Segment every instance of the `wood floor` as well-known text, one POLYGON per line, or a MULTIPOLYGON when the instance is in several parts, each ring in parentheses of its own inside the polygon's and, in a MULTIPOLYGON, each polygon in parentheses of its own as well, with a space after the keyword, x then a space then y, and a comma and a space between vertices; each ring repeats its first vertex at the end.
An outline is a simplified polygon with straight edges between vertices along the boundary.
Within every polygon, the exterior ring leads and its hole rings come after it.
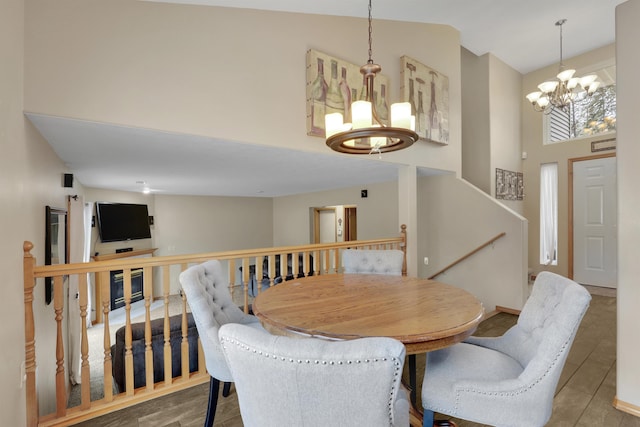
MULTIPOLYGON (((592 303, 583 320, 561 376, 554 401, 553 416, 547 425, 556 427, 575 426, 640 427, 640 419, 615 409, 611 406, 615 395, 616 356, 616 298, 611 296, 593 295, 592 303)), ((208 385, 202 385, 85 422, 77 425, 90 427, 202 427, 207 403, 208 385)), ((221 427, 243 427, 233 387, 231 395, 226 398, 220 397, 215 425, 221 427)), ((488 336, 500 335, 516 322, 516 316, 501 313, 482 322, 475 335, 488 336)), ((418 356, 418 379, 420 384, 424 370, 424 356, 418 356)), ((480 426, 478 424, 456 420, 460 427, 480 426)))

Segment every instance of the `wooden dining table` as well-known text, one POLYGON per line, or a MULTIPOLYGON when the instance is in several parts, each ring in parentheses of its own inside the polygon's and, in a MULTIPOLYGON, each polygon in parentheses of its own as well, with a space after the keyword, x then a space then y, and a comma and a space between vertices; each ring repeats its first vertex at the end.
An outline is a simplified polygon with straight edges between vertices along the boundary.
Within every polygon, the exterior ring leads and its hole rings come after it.
MULTIPOLYGON (((411 402, 415 406, 416 392, 415 355, 450 346, 463 340, 472 334, 483 317, 484 310, 480 301, 470 293, 460 288, 428 279, 404 276, 346 274, 328 274, 289 280, 272 287, 258 295, 253 303, 253 311, 266 329, 275 334, 295 336, 307 335, 332 339, 352 339, 366 337, 389 337, 401 341, 405 346, 409 363, 411 402)), ((413 408, 412 417, 418 416, 413 408)))

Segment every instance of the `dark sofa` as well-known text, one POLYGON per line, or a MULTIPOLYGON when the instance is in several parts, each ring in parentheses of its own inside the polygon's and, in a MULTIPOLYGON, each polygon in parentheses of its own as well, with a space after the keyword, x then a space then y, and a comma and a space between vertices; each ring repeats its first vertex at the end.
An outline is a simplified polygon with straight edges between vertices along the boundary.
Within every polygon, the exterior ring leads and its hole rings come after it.
MULTIPOLYGON (((144 334, 145 322, 131 324, 132 334, 132 348, 134 367, 134 388, 146 386, 145 361, 145 339, 144 334)), ((164 318, 151 320, 152 345, 154 376, 154 382, 164 381, 164 318)), ((113 378, 119 392, 125 392, 125 326, 117 330, 115 337, 115 343, 111 348, 113 378)), ((170 341, 172 360, 172 377, 176 377, 181 375, 182 314, 170 316, 170 341)), ((188 312, 187 316, 188 328, 189 361, 190 373, 198 370, 198 351, 197 346, 198 334, 192 314, 188 312)))

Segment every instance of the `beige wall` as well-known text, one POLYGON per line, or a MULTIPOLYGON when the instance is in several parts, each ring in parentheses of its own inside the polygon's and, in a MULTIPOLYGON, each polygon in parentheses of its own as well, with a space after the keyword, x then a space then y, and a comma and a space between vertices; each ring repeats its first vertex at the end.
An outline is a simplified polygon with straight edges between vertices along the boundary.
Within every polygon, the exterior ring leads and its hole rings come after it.
MULTIPOLYGON (((24 304, 22 264, 22 247, 24 239, 34 243, 33 253, 40 262, 44 261, 45 206, 66 207, 66 194, 75 194, 76 189, 63 189, 62 174, 68 171, 23 115, 24 2, 20 0, 7 0, 0 3, 0 107, 0 207, 0 235, 2 239, 0 246, 0 269, 3 273, 3 308, 0 312, 0 323, 4 325, 2 335, 3 345, 0 349, 0 382, 3 386, 0 390, 0 411, 3 425, 20 426, 25 424, 25 390, 21 385, 21 364, 24 360, 24 304)), ((35 288, 34 305, 37 319, 54 318, 52 306, 44 306, 44 285, 40 280, 35 288)), ((53 336, 50 330, 38 329, 36 333, 37 357, 41 358, 49 336, 53 336)), ((39 374, 44 374, 52 368, 43 364, 38 369, 39 374)), ((49 406, 52 402, 42 401, 42 405, 49 406)))
MULTIPOLYGON (((534 111, 525 98, 525 94, 533 91, 540 82, 557 74, 558 64, 528 74, 523 77, 521 101, 522 105, 522 150, 527 152, 528 157, 523 162, 525 192, 524 213, 529 220, 529 267, 536 273, 542 270, 552 271, 565 276, 568 276, 568 235, 569 231, 568 198, 569 179, 568 174, 568 160, 603 153, 591 153, 591 141, 614 137, 615 135, 595 137, 548 145, 543 145, 543 114, 534 111), (539 220, 540 165, 557 161, 558 168, 558 266, 542 266, 539 262, 539 220)), ((564 61, 566 65, 577 70, 577 75, 583 75, 599 64, 615 62, 615 45, 609 45, 564 61)))
MULTIPOLYGON (((102 1, 66 0, 27 0, 25 82, 25 106, 28 111, 59 116, 214 137, 223 139, 326 153, 327 149, 323 139, 306 135, 305 102, 305 52, 312 48, 360 64, 366 60, 367 48, 366 19, 270 12, 244 9, 177 5, 123 0, 102 1)), ((398 100, 400 84, 400 55, 408 55, 447 75, 450 82, 450 143, 447 147, 421 142, 411 149, 385 155, 385 160, 455 171, 460 171, 460 60, 458 31, 448 26, 375 20, 374 58, 391 79, 390 100, 398 100)))
POLYGON ((155 222, 155 245, 159 248, 158 255, 170 255, 219 251, 266 247, 270 247, 273 241, 272 222, 272 198, 176 196, 155 195, 155 222))
MULTIPOLYGON (((113 253, 117 248, 130 247, 135 249, 158 248, 154 255, 161 256, 211 252, 272 246, 273 238, 272 221, 273 203, 271 198, 216 197, 194 196, 148 195, 140 193, 88 188, 85 193, 85 200, 93 202, 100 201, 147 204, 150 215, 154 215, 154 224, 152 228, 152 238, 122 242, 101 243, 96 227, 92 231, 93 253, 113 253)), ((172 273, 170 285, 171 293, 178 293, 177 271, 172 273)), ((161 279, 158 275, 154 280, 154 296, 161 295, 161 279)))
POLYGON ((278 197, 273 200, 273 216, 274 246, 281 246, 305 244, 310 243, 310 232, 312 224, 309 212, 310 208, 327 206, 344 205, 357 206, 357 227, 358 239, 363 240, 384 237, 393 237, 399 235, 400 227, 398 216, 398 182, 388 182, 358 187, 352 187, 344 189, 311 193, 294 196, 278 197), (368 189, 368 198, 360 198, 360 189, 368 189))
POLYGON ((490 196, 463 180, 457 179, 451 174, 420 178, 418 182, 418 212, 420 232, 418 251, 420 255, 429 257, 429 265, 425 266, 421 259, 418 273, 419 277, 429 277, 503 232, 505 236, 436 278, 440 282, 447 283, 466 289, 481 300, 487 312, 493 311, 496 305, 520 310, 528 296, 526 272, 527 220, 505 207, 490 196))
POLYGON ((617 399, 632 406, 635 415, 640 415, 640 366, 637 361, 640 350, 640 342, 638 338, 638 326, 640 322, 640 311, 637 306, 640 298, 638 251, 638 241, 640 241, 640 226, 638 213, 640 209, 640 193, 638 192, 640 148, 637 135, 637 124, 639 112, 640 84, 637 79, 640 74, 640 59, 637 53, 637 43, 640 38, 640 1, 627 1, 616 8, 617 27, 616 31, 618 134, 618 149, 619 153, 617 165, 618 175, 618 295, 617 370, 617 399))
POLYGON ((462 177, 486 193, 492 195, 491 178, 491 117, 489 105, 490 81, 489 55, 478 56, 463 48, 461 50, 462 76, 462 177))
MULTIPOLYGON (((495 187, 496 168, 517 172, 522 172, 521 148, 521 103, 519 97, 521 90, 522 75, 493 55, 489 54, 490 78, 490 92, 489 97, 491 145, 491 165, 489 172, 491 183, 491 195, 495 196, 495 187)), ((523 201, 506 200, 502 199, 499 202, 516 212, 523 214, 523 201)))
MULTIPOLYGON (((490 53, 479 57, 462 48, 462 86, 463 90, 462 115, 463 119, 462 130, 462 177, 491 196, 495 196, 495 172, 496 168, 517 172, 522 172, 521 149, 521 121, 520 100, 522 75, 490 53)), ((518 213, 523 214, 523 202, 501 199, 498 201, 518 213)))

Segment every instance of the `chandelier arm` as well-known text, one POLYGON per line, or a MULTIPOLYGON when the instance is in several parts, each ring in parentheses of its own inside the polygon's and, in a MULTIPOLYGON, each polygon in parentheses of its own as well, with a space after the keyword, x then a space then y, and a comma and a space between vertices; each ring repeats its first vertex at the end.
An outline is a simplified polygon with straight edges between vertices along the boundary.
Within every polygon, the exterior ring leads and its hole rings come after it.
POLYGON ((373 97, 374 91, 374 82, 375 74, 367 76, 367 98, 370 103, 371 101, 372 117, 375 123, 384 126, 378 115, 376 108, 374 96, 373 97))

